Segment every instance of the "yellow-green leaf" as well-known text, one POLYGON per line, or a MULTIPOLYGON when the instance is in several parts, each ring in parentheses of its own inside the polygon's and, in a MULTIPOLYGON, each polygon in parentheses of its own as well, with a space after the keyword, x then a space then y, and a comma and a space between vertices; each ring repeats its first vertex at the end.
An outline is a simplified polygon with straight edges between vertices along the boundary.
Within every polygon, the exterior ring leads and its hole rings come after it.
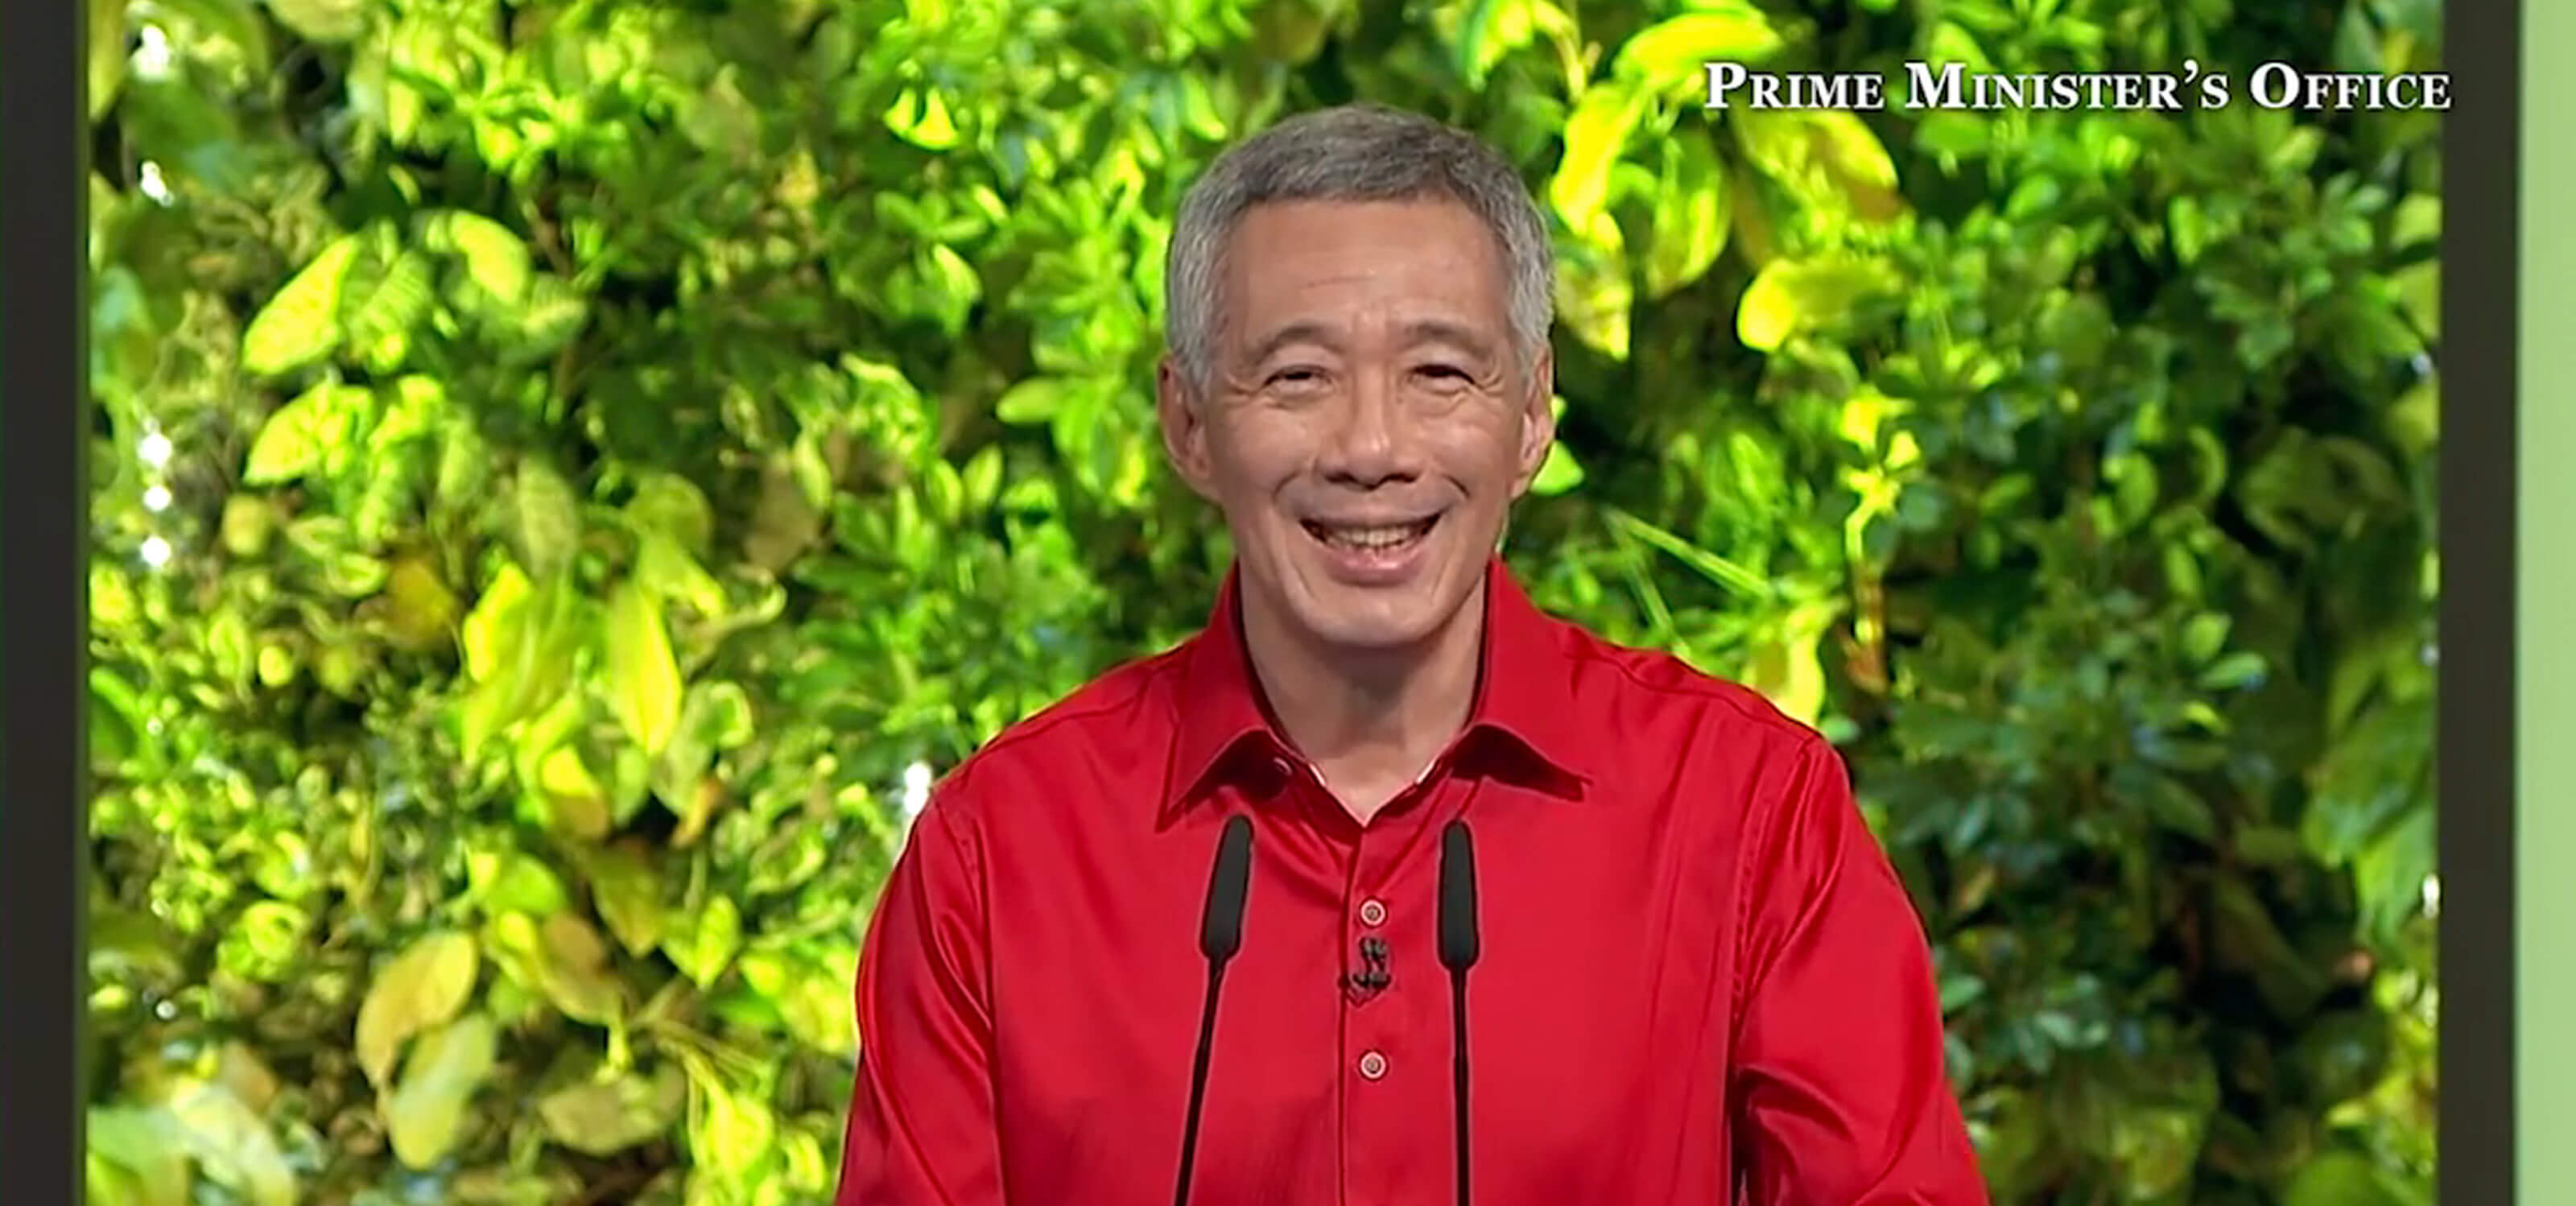
POLYGON ((1766 198, 1754 187, 1754 178, 1739 165, 1728 172, 1731 185, 1728 191, 1733 231, 1732 240, 1744 261, 1758 268, 1766 266, 1778 252, 1775 227, 1766 198))
POLYGON ((278 376, 311 364, 333 351, 342 336, 337 316, 344 287, 361 245, 355 235, 343 235, 327 245, 274 295, 245 328, 240 361, 245 370, 261 376, 278 376))
POLYGON ((935 89, 909 88, 902 92, 883 117, 887 127, 899 136, 927 150, 944 151, 958 145, 959 135, 945 101, 935 89))
POLYGON ((580 503, 570 484, 550 466, 536 459, 523 462, 515 479, 514 506, 515 532, 521 553, 533 578, 550 578, 567 566, 578 546, 581 534, 580 503))
POLYGON ((463 625, 462 639, 468 676, 478 681, 492 679, 514 657, 519 644, 527 638, 531 593, 528 578, 514 565, 505 564, 500 568, 463 625))
POLYGON ((431 244, 459 255, 464 261, 467 279, 492 299, 513 306, 524 299, 528 291, 531 265, 529 249, 508 227, 481 214, 460 210, 440 212, 430 223, 431 244))
POLYGON ((547 918, 539 933, 536 970, 541 990, 565 1015, 579 1021, 605 1025, 615 1021, 623 1014, 626 1000, 622 985, 609 971, 609 950, 594 928, 577 915, 561 911, 547 918))
POLYGON ((391 1073, 405 1041, 456 1016, 468 1000, 480 966, 479 950, 470 935, 442 930, 415 941, 378 973, 361 1005, 356 1022, 355 1043, 360 1066, 374 1083, 383 1085, 391 1073))
POLYGON ((125 0, 87 0, 88 22, 86 33, 88 41, 87 69, 88 115, 94 121, 114 104, 123 81, 128 57, 126 37, 128 31, 125 0))
POLYGON ((1006 425, 1024 426, 1042 425, 1051 421, 1065 401, 1066 387, 1061 379, 1050 377, 1034 377, 1019 381, 1008 388, 996 402, 995 417, 1006 425))
POLYGON ((172 42, 186 44, 192 52, 219 56, 226 45, 239 54, 250 79, 266 79, 271 71, 271 52, 265 25, 250 0, 155 0, 153 6, 166 20, 174 16, 187 25, 184 37, 177 30, 171 30, 172 42))
POLYGON ((1822 660, 1826 635, 1841 611, 1835 602, 1805 603, 1780 620, 1773 634, 1759 644, 1745 675, 1746 683, 1791 718, 1809 726, 1819 723, 1828 690, 1822 660))
POLYGON ((284 26, 308 41, 320 43, 338 43, 352 40, 365 29, 364 12, 360 0, 267 0, 270 10, 284 26))
POLYGON ((1734 116, 1730 122, 1748 159, 1803 201, 1837 217, 1882 223, 1903 211, 1893 161, 1878 138, 1856 114, 1839 110, 1748 110, 1734 116))
POLYGON ((404 1066, 401 1083, 378 1105, 397 1159, 413 1170, 433 1167, 450 1152, 459 1136, 471 1099, 489 1074, 497 1056, 497 1030, 491 1018, 470 1013, 423 1035, 404 1066))
POLYGON ((538 787, 545 797, 556 830, 584 841, 596 841, 605 836, 612 826, 606 791, 584 762, 579 751, 571 746, 557 746, 539 760, 538 787))
POLYGON ((585 860, 593 901, 601 917, 621 945, 631 953, 641 955, 654 949, 663 938, 665 913, 660 881, 642 852, 637 847, 621 844, 593 851, 585 860))
POLYGON ((654 472, 642 476, 625 508, 627 515, 644 529, 676 543, 679 550, 694 558, 706 556, 710 550, 714 527, 712 508, 700 487, 684 477, 666 472, 654 472))
POLYGON ((1613 171, 1649 104, 1645 95, 1614 80, 1586 89, 1566 121, 1563 152, 1549 185, 1549 201, 1576 236, 1596 244, 1614 243, 1618 233, 1607 212, 1611 201, 1613 171))
POLYGON ((771 997, 790 1033, 810 1048, 837 1057, 847 1057, 857 1050, 857 1036, 850 1006, 851 984, 832 978, 810 965, 800 965, 796 974, 771 997))
POLYGON ((193 1173, 180 1142, 175 1118, 166 1110, 126 1106, 89 1109, 86 1129, 87 1149, 93 1165, 102 1163, 122 1173, 120 1200, 133 1206, 188 1206, 193 1173))
POLYGON ((1655 199, 1653 234, 1643 273, 1649 298, 1659 300, 1698 280, 1715 262, 1726 245, 1730 224, 1728 174, 1707 139, 1683 132, 1667 144, 1664 179, 1655 199))
POLYGON ((1766 352, 1779 349, 1792 335, 1841 319, 1855 304, 1896 287, 1893 275, 1882 263, 1866 260, 1803 261, 1781 260, 1764 266, 1740 298, 1737 320, 1738 339, 1747 347, 1766 352))
POLYGON ((712 1170, 722 1176, 738 1176, 768 1156, 776 1130, 776 1120, 765 1103, 749 1095, 737 1093, 711 1079, 700 1079, 697 1086, 701 1104, 690 1133, 690 1146, 696 1167, 712 1170))
POLYGON ((693 914, 683 914, 670 919, 670 932, 662 944, 665 952, 685 975, 702 988, 709 986, 728 969, 743 940, 738 909, 729 897, 715 896, 693 914))
POLYGON ((396 645, 408 651, 423 652, 445 649, 454 638, 462 604, 440 577, 433 561, 423 556, 407 555, 394 562, 389 572, 383 599, 386 631, 396 645))
POLYGON ((570 1149, 594 1156, 608 1156, 663 1136, 681 1119, 687 1103, 687 1079, 675 1065, 663 1064, 649 1077, 630 1074, 568 1085, 539 1099, 538 1118, 550 1139, 570 1149))
POLYGON ((658 600, 638 583, 629 578, 613 591, 607 630, 607 687, 613 708, 625 731, 648 756, 658 756, 670 742, 679 720, 683 695, 682 680, 658 600))
POLYGON ((296 1206, 298 1195, 297 1179, 273 1133, 262 1118, 220 1084, 190 1080, 179 1085, 167 1105, 181 1135, 181 1147, 194 1157, 203 1176, 253 1206, 296 1206))
POLYGON ((266 486, 286 483, 323 468, 336 451, 346 448, 359 417, 372 401, 370 391, 333 382, 321 382, 280 406, 263 424, 246 458, 243 480, 247 485, 266 486))
POLYGON ((1766 61, 1786 44, 1765 15, 1747 0, 1717 0, 1638 31, 1620 50, 1613 64, 1613 74, 1638 81, 1657 93, 1686 87, 1704 94, 1707 63, 1733 62, 1749 66, 1766 61))
POLYGON ((1606 245, 1583 241, 1563 248, 1558 256, 1554 286, 1560 322, 1582 342, 1614 359, 1624 360, 1629 353, 1635 288, 1617 225, 1605 218, 1598 224, 1607 238, 1606 245))

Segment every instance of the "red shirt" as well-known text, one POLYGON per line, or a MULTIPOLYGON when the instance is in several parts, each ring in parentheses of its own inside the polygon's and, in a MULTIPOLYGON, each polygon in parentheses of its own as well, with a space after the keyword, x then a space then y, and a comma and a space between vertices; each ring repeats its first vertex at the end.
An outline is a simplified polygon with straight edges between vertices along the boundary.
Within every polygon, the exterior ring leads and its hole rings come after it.
POLYGON ((871 921, 856 986, 863 1053, 837 1206, 1137 1206, 1171 1201, 1206 973, 1198 936, 1218 832, 1229 815, 1249 816, 1255 833, 1242 947, 1225 974, 1191 1201, 1201 1206, 1447 1206, 1454 1201, 1451 999, 1434 938, 1441 826, 1463 816, 1475 832, 1483 950, 1469 981, 1473 1187, 1477 1206, 1984 1206, 1987 1200, 1943 1064, 1943 1032, 1925 940, 1909 900, 1858 814, 1837 752, 1747 690, 1703 676, 1668 656, 1612 646, 1537 610, 1497 563, 1489 573, 1484 681, 1467 729, 1419 782, 1362 827, 1331 799, 1267 720, 1242 652, 1229 579, 1208 629, 1170 652, 1121 667, 993 740, 934 789, 871 921), (1367 938, 1384 943, 1382 987, 1351 987, 1367 938))

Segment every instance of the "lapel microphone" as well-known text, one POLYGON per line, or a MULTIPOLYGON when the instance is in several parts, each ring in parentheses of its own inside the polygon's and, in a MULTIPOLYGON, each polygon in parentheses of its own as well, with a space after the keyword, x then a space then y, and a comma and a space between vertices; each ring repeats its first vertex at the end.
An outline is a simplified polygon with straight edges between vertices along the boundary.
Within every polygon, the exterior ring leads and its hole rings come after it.
POLYGON ((1439 959, 1450 975, 1454 1053, 1453 1078, 1456 1201, 1459 1206, 1470 1206, 1470 1118, 1467 974, 1481 955, 1474 853, 1470 830, 1463 819, 1452 819, 1444 829, 1440 853, 1437 926, 1439 959))
POLYGON ((1201 1020, 1198 1029, 1175 1188, 1175 1206, 1188 1206, 1213 1040, 1224 970, 1241 947, 1253 830, 1247 818, 1237 814, 1226 821, 1215 852, 1204 910, 1199 943, 1208 968, 1201 1020))

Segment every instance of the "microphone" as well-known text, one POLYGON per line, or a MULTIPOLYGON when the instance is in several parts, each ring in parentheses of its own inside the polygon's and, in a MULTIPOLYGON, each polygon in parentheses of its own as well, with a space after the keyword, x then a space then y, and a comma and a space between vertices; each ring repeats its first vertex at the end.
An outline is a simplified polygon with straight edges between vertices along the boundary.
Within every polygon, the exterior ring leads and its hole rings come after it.
POLYGON ((1175 1206, 1188 1206, 1219 999, 1225 968, 1240 948, 1247 897, 1252 831, 1248 818, 1236 814, 1225 823, 1214 858, 1200 933, 1200 947, 1209 967, 1196 1045, 1176 1182, 1175 1206))
POLYGON ((1439 871, 1438 930, 1439 959, 1450 975, 1454 1053, 1453 1076, 1456 1202, 1461 1206, 1470 1205, 1470 1119, 1467 975, 1480 956, 1476 876, 1472 836, 1463 819, 1452 819, 1443 831, 1439 871))

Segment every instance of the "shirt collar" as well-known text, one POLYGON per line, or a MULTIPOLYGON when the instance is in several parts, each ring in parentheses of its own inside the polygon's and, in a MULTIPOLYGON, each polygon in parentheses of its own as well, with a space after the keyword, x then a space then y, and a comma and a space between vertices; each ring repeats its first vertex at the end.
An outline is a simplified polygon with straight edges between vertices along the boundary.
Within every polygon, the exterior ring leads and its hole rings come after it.
MULTIPOLYGON (((1497 556, 1487 563, 1481 665, 1476 699, 1458 746, 1462 756, 1489 751, 1505 754, 1494 764, 1496 771, 1571 798, 1591 779, 1574 717, 1567 709, 1573 683, 1562 623, 1537 608, 1497 556)), ((1169 811, 1197 801, 1212 784, 1238 768, 1270 765, 1265 756, 1292 750, 1273 721, 1252 674, 1241 628, 1239 569, 1228 570, 1205 628, 1179 650, 1179 688, 1175 734, 1162 804, 1169 811)))

